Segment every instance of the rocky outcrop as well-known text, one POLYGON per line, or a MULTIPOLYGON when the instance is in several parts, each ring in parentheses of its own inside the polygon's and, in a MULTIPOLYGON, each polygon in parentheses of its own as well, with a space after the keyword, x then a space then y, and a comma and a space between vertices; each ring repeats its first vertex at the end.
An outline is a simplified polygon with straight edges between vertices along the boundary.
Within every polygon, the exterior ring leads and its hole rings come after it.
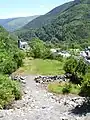
POLYGON ((34 78, 36 79, 34 79, 36 83, 46 83, 50 82, 59 81, 57 82, 67 81, 67 76, 65 75, 61 75, 59 76, 39 76, 34 78))
POLYGON ((18 76, 12 76, 12 74, 9 78, 12 80, 18 81, 24 84, 26 84, 26 77, 18 76))

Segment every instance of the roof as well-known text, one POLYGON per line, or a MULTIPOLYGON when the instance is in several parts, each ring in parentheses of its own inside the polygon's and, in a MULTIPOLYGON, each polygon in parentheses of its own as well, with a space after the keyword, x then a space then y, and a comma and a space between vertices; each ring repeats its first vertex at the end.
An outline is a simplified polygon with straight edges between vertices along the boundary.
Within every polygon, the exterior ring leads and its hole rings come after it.
POLYGON ((26 42, 20 42, 21 45, 28 45, 28 43, 26 42))

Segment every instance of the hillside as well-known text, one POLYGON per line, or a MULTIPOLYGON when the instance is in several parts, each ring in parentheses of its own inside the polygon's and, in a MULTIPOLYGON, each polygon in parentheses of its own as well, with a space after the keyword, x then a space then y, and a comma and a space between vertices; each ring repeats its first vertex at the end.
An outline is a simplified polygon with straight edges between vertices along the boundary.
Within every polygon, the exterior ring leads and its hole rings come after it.
POLYGON ((67 43, 71 43, 76 42, 81 44, 82 42, 86 42, 88 45, 88 43, 90 36, 90 1, 88 0, 77 0, 73 1, 73 6, 70 7, 59 14, 58 15, 55 19, 52 19, 52 21, 46 25, 43 25, 42 27, 35 30, 29 28, 29 23, 28 25, 28 29, 27 27, 23 27, 26 28, 21 30, 23 31, 20 31, 18 35, 22 38, 26 40, 30 40, 30 38, 35 37, 39 37, 41 40, 46 41, 53 41, 53 42, 55 41, 60 42, 58 41, 62 42, 67 41, 67 43))
POLYGON ((10 35, 4 28, 0 26, 0 75, 2 73, 6 74, 10 74, 14 71, 20 66, 21 66, 22 62, 22 54, 18 48, 17 40, 13 38, 14 37, 10 35))
POLYGON ((67 9, 74 4, 72 3, 74 2, 69 2, 67 3, 66 3, 62 5, 55 8, 46 14, 39 17, 38 17, 27 24, 24 28, 26 29, 33 28, 37 28, 42 27, 42 26, 51 22, 53 18, 54 18, 67 9))
POLYGON ((45 26, 44 26, 38 30, 36 31, 36 35, 41 39, 47 41, 47 40, 51 40, 51 42, 54 38, 54 40, 65 41, 75 41, 77 40, 78 42, 83 39, 89 39, 90 35, 90 5, 87 1, 87 0, 86 1, 86 2, 82 0, 82 1, 79 2, 81 3, 76 4, 60 14, 56 19, 51 22, 51 24, 49 24, 45 26))
POLYGON ((15 19, 16 18, 11 18, 7 19, 0 19, 0 25, 3 25, 15 19))
POLYGON ((24 17, 14 18, 4 19, 0 19, 0 25, 1 25, 9 31, 11 32, 19 29, 34 19, 38 17, 38 15, 34 16, 24 17))

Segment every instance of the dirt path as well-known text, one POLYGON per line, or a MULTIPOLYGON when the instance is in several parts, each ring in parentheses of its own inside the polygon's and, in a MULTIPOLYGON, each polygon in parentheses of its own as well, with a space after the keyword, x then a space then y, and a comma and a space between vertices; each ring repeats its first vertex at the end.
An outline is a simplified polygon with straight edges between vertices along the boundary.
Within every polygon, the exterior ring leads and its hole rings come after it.
MULTIPOLYGON (((24 89, 25 89, 25 95, 22 100, 16 102, 14 105, 15 108, 13 109, 0 111, 0 120, 79 120, 82 118, 69 113, 69 108, 66 107, 58 102, 57 103, 55 99, 52 99, 56 96, 53 96, 53 94, 47 92, 46 90, 42 89, 41 88, 39 85, 34 82, 34 80, 33 80, 35 76, 28 75, 30 76, 27 76, 26 81, 26 85, 24 89)), ((82 120, 90 120, 88 119, 84 119, 84 118, 83 116, 82 120)))

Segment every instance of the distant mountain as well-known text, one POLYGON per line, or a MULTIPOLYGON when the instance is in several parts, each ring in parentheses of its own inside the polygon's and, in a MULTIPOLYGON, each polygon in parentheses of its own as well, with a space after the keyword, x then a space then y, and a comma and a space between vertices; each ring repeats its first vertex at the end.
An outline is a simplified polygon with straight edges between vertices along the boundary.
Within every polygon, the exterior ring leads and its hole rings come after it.
POLYGON ((16 18, 11 18, 7 19, 0 19, 0 25, 3 25, 15 19, 16 18))
POLYGON ((19 29, 34 19, 40 16, 38 15, 34 16, 24 17, 14 18, 4 19, 0 19, 0 25, 1 25, 9 31, 11 32, 19 29))
MULTIPOLYGON (((87 44, 90 43, 90 0, 76 0, 69 3, 69 4, 71 6, 68 7, 68 3, 67 4, 63 4, 66 6, 64 7, 68 9, 64 9, 62 12, 59 10, 57 15, 56 16, 52 18, 51 22, 48 23, 43 25, 42 27, 35 29, 31 29, 31 24, 34 20, 30 23, 27 24, 24 28, 19 31, 18 32, 19 37, 20 37, 25 40, 30 40, 30 38, 37 37, 44 41, 52 41, 68 43, 72 43, 76 42, 80 44, 84 43, 86 41, 87 44)), ((51 10, 54 11, 52 12, 56 14, 56 11, 51 10)), ((58 8, 54 9, 55 10, 58 8)), ((49 14, 48 12, 47 14, 49 14)), ((36 19, 35 20, 36 22, 36 19)))
POLYGON ((27 24, 24 28, 25 29, 33 28, 37 28, 42 27, 42 26, 47 24, 51 22, 52 20, 53 19, 61 13, 67 9, 74 4, 73 3, 72 1, 67 3, 66 3, 62 5, 55 8, 46 14, 39 17, 38 17, 27 24))

